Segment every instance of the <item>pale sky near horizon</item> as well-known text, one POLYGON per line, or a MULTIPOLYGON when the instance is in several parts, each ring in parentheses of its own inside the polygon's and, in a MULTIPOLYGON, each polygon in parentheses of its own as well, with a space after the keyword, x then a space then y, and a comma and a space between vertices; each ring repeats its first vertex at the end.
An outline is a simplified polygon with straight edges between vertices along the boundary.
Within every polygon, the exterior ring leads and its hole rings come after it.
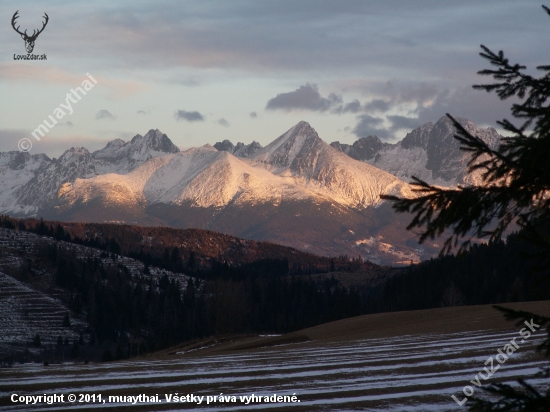
POLYGON ((266 145, 301 120, 309 121, 323 140, 351 143, 361 136, 373 134, 392 142, 426 121, 436 121, 447 112, 470 119, 479 125, 497 127, 496 120, 509 116, 510 101, 500 101, 496 95, 472 89, 471 84, 489 82, 475 73, 490 66, 479 55, 481 43, 496 51, 503 49, 512 62, 524 63, 533 74, 537 65, 548 64, 550 17, 542 10, 540 1, 524 0, 452 1, 286 0, 142 1, 4 1, 0 4, 2 57, 0 64, 0 151, 17 150, 17 141, 26 136, 34 143, 31 152, 59 156, 66 148, 82 146, 95 151, 117 137, 126 140, 155 128, 167 134, 180 149, 225 140, 248 143, 254 140, 266 145), (73 106, 74 113, 63 117, 39 142, 30 133, 64 101, 67 93, 87 79, 88 72, 99 82, 73 106), (14 61, 14 55, 26 54, 23 40, 10 25, 13 14, 19 9, 18 25, 29 33, 41 27, 45 11, 50 22, 36 40, 33 54, 46 54, 47 61, 14 61))

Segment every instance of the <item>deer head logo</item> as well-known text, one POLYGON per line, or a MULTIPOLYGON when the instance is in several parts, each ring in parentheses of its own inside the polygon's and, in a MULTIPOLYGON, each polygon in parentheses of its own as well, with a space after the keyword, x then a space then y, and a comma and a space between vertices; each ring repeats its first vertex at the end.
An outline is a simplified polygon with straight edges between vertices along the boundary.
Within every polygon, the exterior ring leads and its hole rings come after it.
POLYGON ((19 31, 19 26, 15 27, 16 21, 18 17, 18 11, 16 11, 12 18, 12 26, 16 32, 20 34, 22 38, 25 42, 25 46, 28 53, 32 53, 36 39, 40 33, 44 30, 49 20, 48 14, 44 13, 45 20, 41 29, 39 30, 34 30, 31 36, 27 35, 27 30, 24 32, 19 31))

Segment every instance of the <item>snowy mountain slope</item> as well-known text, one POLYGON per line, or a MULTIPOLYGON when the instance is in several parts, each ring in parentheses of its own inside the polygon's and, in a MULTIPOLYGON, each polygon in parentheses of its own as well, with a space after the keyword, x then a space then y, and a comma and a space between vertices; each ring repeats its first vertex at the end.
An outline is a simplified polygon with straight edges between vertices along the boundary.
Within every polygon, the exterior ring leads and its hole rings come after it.
POLYGON ((13 213, 24 214, 29 213, 25 206, 21 205, 18 201, 19 196, 18 192, 20 188, 34 177, 38 170, 42 170, 51 162, 50 158, 43 154, 31 155, 28 153, 15 151, 0 153, 0 210, 5 211, 9 210, 13 213))
MULTIPOLYGON (((116 139, 94 154, 83 148, 71 148, 58 159, 32 158, 19 162, 6 160, 0 171, 18 177, 17 184, 0 196, 1 212, 19 216, 40 216, 55 220, 101 222, 112 221, 138 224, 204 228, 250 239, 271 241, 324 255, 362 255, 382 263, 408 262, 431 256, 430 252, 418 249, 413 234, 406 232, 404 219, 397 218, 386 202, 381 201, 380 194, 412 196, 410 186, 397 177, 366 162, 354 160, 323 141, 308 123, 300 122, 264 148, 257 147, 238 158, 227 150, 220 150, 208 145, 180 152, 164 134, 157 130, 152 130, 144 136, 137 135, 129 143, 116 139)), ((5 159, 15 156, 4 153, 5 159)))
POLYGON ((77 202, 81 204, 99 200, 104 204, 117 204, 135 207, 150 205, 157 203, 180 205, 187 203, 195 207, 224 207, 231 203, 242 205, 266 202, 276 203, 284 200, 329 200, 348 207, 363 208, 380 203, 380 194, 412 195, 408 185, 388 173, 358 161, 353 161, 321 140, 307 123, 301 122, 248 160, 240 159, 225 151, 218 151, 209 145, 149 160, 127 174, 108 173, 88 178, 78 178, 62 185, 57 195, 57 207, 66 210, 77 202))
POLYGON ((109 142, 104 148, 93 153, 81 147, 67 149, 58 159, 51 159, 45 155, 31 155, 14 151, 0 154, 0 191, 0 213, 5 213, 17 216, 34 216, 55 198, 60 187, 67 182, 73 182, 77 179, 84 179, 103 174, 114 172, 122 174, 127 173, 148 160, 180 151, 166 135, 157 130, 150 130, 145 136, 137 135, 129 142, 125 142, 119 139, 109 142))
POLYGON ((94 161, 96 172, 100 174, 113 172, 122 174, 127 173, 146 161, 150 159, 172 153, 177 153, 180 151, 178 147, 174 145, 167 135, 157 130, 151 130, 145 136, 137 135, 128 142, 118 139, 110 142, 102 149, 91 154, 94 161))
POLYGON ((406 243, 414 236, 404 230, 404 221, 384 218, 393 215, 380 199, 380 194, 412 195, 409 185, 388 173, 366 163, 353 160, 321 140, 308 123, 300 122, 269 145, 247 158, 239 158, 226 151, 220 151, 208 145, 150 159, 126 174, 110 173, 84 178, 77 178, 61 185, 54 200, 40 211, 41 215, 52 219, 101 222, 113 220, 134 223, 204 228, 251 239, 271 241, 324 255, 360 254, 378 262, 403 262, 416 261, 429 255, 406 243), (396 232, 404 234, 402 239, 388 231, 388 226, 401 228, 396 232), (374 240, 368 244, 363 241, 373 236, 374 240), (375 206, 380 212, 368 212, 375 206))
MULTIPOLYGON (((470 174, 466 173, 467 162, 469 157, 467 153, 460 150, 460 143, 453 137, 456 131, 449 118, 445 115, 434 124, 429 122, 408 133, 404 139, 395 144, 382 143, 377 136, 370 136, 361 138, 352 145, 348 145, 337 142, 332 142, 331 146, 355 159, 360 160, 384 170, 407 182, 414 176, 433 184, 445 186, 453 186, 459 184, 477 184, 481 182, 481 172, 470 174)), ((471 133, 478 136, 494 148, 498 147, 501 137, 493 128, 482 129, 469 120, 458 118, 457 120, 471 133)))
POLYGON ((306 122, 301 122, 250 158, 253 165, 263 167, 279 176, 292 177, 296 183, 312 190, 318 191, 340 203, 350 207, 363 208, 377 204, 380 200, 380 194, 392 194, 404 196, 412 196, 409 187, 394 176, 377 168, 358 161, 350 161, 349 157, 345 155, 321 140, 315 130, 306 122))
MULTIPOLYGON (((29 215, 36 214, 39 209, 41 204, 45 203, 55 195, 60 184, 67 181, 71 181, 80 177, 91 177, 96 174, 94 165, 89 151, 84 148, 71 148, 65 152, 57 159, 53 159, 35 172, 31 179, 23 184, 17 191, 17 202, 16 207, 22 208, 29 215)), ((3 212, 13 213, 15 211, 9 209, 3 212)))
POLYGON ((223 207, 244 192, 255 192, 255 198, 266 201, 284 189, 284 183, 264 170, 257 170, 237 159, 229 153, 217 151, 211 147, 191 148, 188 151, 150 160, 126 175, 111 173, 87 179, 76 179, 74 183, 68 183, 62 186, 58 194, 58 199, 65 208, 76 201, 87 202, 103 195, 103 203, 116 202, 126 202, 130 205, 163 203, 179 205, 187 201, 195 207, 223 207))

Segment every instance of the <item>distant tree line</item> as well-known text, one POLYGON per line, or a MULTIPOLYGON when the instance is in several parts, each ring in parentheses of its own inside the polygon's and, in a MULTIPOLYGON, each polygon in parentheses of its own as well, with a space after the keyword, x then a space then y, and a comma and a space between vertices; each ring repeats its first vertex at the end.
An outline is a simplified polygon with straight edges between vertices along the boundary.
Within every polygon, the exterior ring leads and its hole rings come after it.
POLYGON ((542 270, 537 265, 537 261, 525 258, 534 252, 533 244, 524 239, 524 231, 507 237, 506 241, 499 240, 483 244, 474 244, 467 252, 456 255, 448 255, 407 267, 402 273, 389 279, 382 288, 379 297, 379 310, 384 311, 416 310, 445 306, 487 304, 522 301, 545 300, 550 297, 550 270, 548 266, 542 270))

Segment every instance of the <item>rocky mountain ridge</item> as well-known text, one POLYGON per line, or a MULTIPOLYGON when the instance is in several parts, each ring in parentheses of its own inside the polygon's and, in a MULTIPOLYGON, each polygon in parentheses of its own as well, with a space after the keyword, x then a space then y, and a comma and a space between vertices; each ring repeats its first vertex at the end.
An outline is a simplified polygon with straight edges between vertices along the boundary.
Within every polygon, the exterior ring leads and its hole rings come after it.
MULTIPOLYGON (((469 157, 468 153, 461 151, 459 142, 454 137, 456 130, 448 116, 443 116, 435 124, 428 122, 410 132, 400 141, 394 144, 383 142, 376 136, 362 137, 351 145, 332 142, 331 146, 355 159, 368 163, 389 172, 402 180, 409 181, 415 176, 432 184, 447 186, 454 186, 458 184, 473 184, 481 182, 480 173, 470 174, 466 173, 466 167, 469 157)), ((502 137, 492 128, 480 128, 467 119, 457 118, 461 125, 471 133, 478 136, 493 148, 497 148, 502 137)))
POLYGON ((148 160, 171 153, 176 153, 180 151, 168 137, 157 129, 149 131, 145 136, 137 135, 129 142, 117 139, 108 143, 103 149, 91 153, 84 147, 73 147, 65 151, 58 159, 49 157, 44 154, 32 155, 28 153, 12 151, 0 153, 0 188, 4 189, 0 198, 0 209, 2 213, 6 213, 16 216, 34 216, 55 198, 60 187, 63 183, 110 173, 126 174, 148 160))
POLYGON ((241 142, 239 142, 235 145, 230 141, 226 139, 221 142, 216 142, 213 147, 220 151, 225 151, 230 153, 237 157, 243 157, 245 158, 250 157, 262 148, 261 144, 255 141, 247 145, 241 142))

